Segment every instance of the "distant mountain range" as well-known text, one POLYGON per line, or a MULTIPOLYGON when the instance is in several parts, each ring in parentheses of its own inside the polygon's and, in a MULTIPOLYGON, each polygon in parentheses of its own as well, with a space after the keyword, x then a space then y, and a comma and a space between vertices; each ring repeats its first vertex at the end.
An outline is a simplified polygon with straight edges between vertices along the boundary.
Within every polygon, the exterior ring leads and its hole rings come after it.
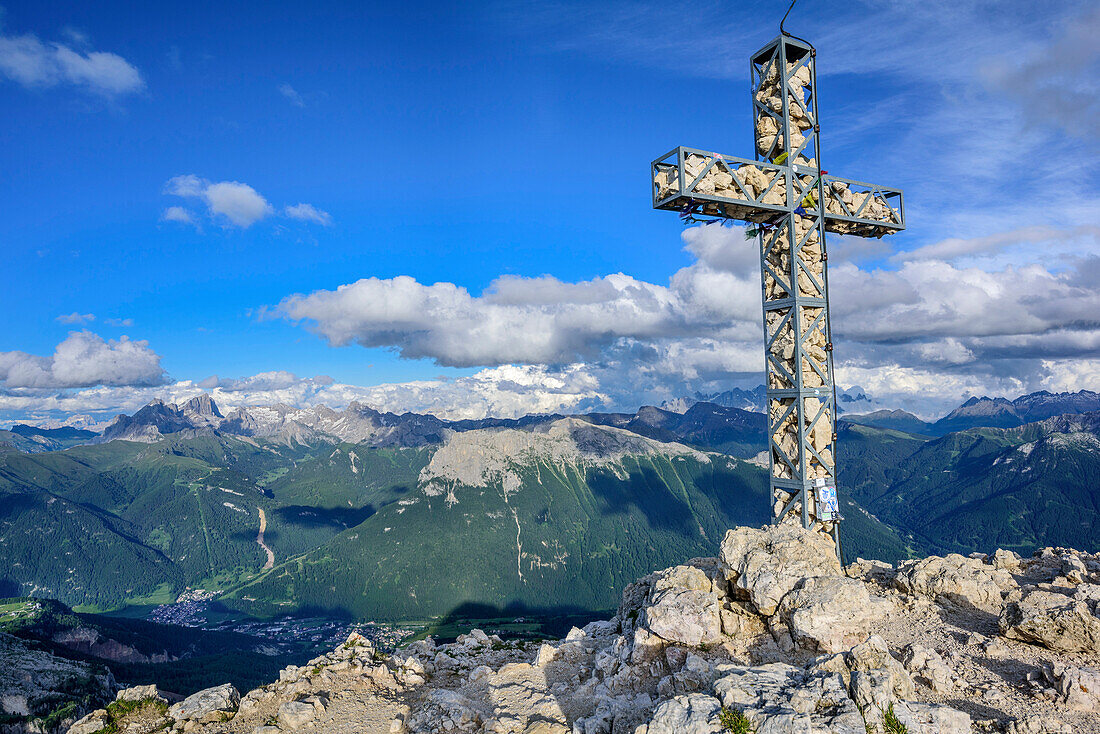
POLYGON ((706 403, 756 412, 763 412, 765 403, 765 387, 761 385, 751 390, 745 390, 738 388, 722 392, 705 394, 697 392, 691 397, 683 397, 664 402, 660 407, 669 411, 683 413, 697 403, 706 403))
POLYGON ((949 433, 980 427, 1011 428, 1061 415, 1074 415, 1100 410, 1100 393, 1084 390, 1078 392, 1054 393, 1043 391, 1028 394, 1011 401, 1004 398, 974 397, 935 422, 927 422, 903 410, 879 411, 867 414, 842 416, 842 420, 863 425, 894 429, 925 436, 943 436, 949 433))
MULTIPOLYGON (((154 443, 169 435, 181 438, 216 435, 271 440, 287 445, 308 445, 318 442, 349 442, 379 448, 410 448, 441 444, 450 433, 496 428, 530 428, 567 418, 562 414, 526 416, 518 419, 443 420, 430 415, 382 413, 354 401, 342 412, 323 406, 300 409, 285 405, 239 408, 224 416, 209 395, 204 394, 178 405, 156 400, 130 416, 120 415, 99 435, 70 428, 46 430, 19 425, 11 430, 23 436, 37 436, 50 442, 38 441, 38 446, 27 445, 20 450, 54 450, 62 447, 59 434, 64 432, 71 442, 102 443, 118 440, 154 443)), ((573 417, 577 420, 625 430, 663 442, 686 442, 746 458, 760 452, 765 441, 766 419, 762 413, 697 402, 682 412, 646 406, 635 413, 595 413, 573 417)))
MULTIPOLYGON (((120 416, 99 435, 79 429, 12 428, 0 437, 0 596, 49 596, 89 610, 172 601, 185 587, 219 590, 224 604, 261 616, 304 609, 390 619, 449 613, 457 603, 536 610, 551 604, 581 610, 609 608, 623 584, 648 570, 712 551, 724 527, 765 523, 769 516, 766 461, 755 458, 765 448, 765 415, 699 401, 679 412, 649 406, 633 413, 525 417, 517 420, 445 421, 425 415, 381 413, 356 403, 343 410, 278 406, 222 411, 207 395, 176 405, 154 402, 130 416, 120 416)), ((847 554, 891 560, 928 553, 1058 545, 1095 549, 1100 530, 1100 412, 1088 412, 1096 393, 1040 393, 1013 401, 975 399, 933 424, 899 411, 846 418, 838 427, 843 539, 847 554), (1010 420, 1015 423, 1060 410, 1070 413, 1010 427, 979 427, 937 435, 955 425, 1010 420)))
MULTIPOLYGON (((132 415, 119 415, 98 432, 77 426, 36 427, 20 424, 0 433, 0 442, 22 451, 57 450, 81 443, 120 440, 154 442, 168 435, 220 435, 273 439, 287 443, 320 440, 367 442, 373 446, 421 446, 441 443, 446 431, 463 431, 494 427, 526 427, 563 418, 564 414, 530 415, 517 419, 443 420, 431 415, 383 413, 355 401, 342 411, 320 405, 302 409, 283 404, 237 408, 224 415, 207 393, 177 405, 155 400, 132 415)), ((594 413, 576 417, 601 425, 620 427, 660 440, 692 441, 692 431, 719 430, 726 437, 695 435, 703 444, 741 455, 763 435, 764 387, 749 390, 736 389, 667 401, 660 407, 644 407, 635 413, 594 413)), ((1068 393, 1035 392, 1010 401, 1005 398, 973 397, 937 421, 927 421, 902 410, 884 410, 863 414, 841 414, 842 421, 936 437, 975 427, 1013 427, 1053 417, 1100 410, 1100 394, 1090 390, 1068 393)), ((74 421, 82 426, 90 424, 84 419, 74 421)), ((861 394, 846 401, 858 403, 861 394)))

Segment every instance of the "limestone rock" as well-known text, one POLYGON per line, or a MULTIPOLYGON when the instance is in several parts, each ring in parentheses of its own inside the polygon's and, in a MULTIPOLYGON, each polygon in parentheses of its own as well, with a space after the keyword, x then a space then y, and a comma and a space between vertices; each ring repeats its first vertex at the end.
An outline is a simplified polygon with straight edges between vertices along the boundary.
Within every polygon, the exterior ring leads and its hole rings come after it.
POLYGON ((750 609, 747 602, 725 600, 722 605, 720 612, 722 631, 725 635, 741 640, 750 640, 766 633, 766 628, 763 620, 754 610, 750 609))
POLYGON ((1009 573, 986 564, 975 558, 968 558, 958 554, 950 554, 945 557, 932 556, 918 561, 905 562, 900 565, 895 581, 898 588, 908 593, 923 595, 940 603, 975 609, 995 614, 1000 612, 1004 596, 1017 585, 1009 573))
POLYGON ((1020 640, 1061 652, 1100 652, 1100 619, 1095 612, 1095 605, 1058 593, 1035 589, 1027 592, 1020 601, 1008 603, 1000 616, 999 623, 1001 631, 1006 637, 1020 640))
MULTIPOLYGON (((493 717, 501 731, 523 730, 534 723, 541 722, 565 725, 565 717, 554 695, 547 688, 546 677, 541 669, 527 663, 511 663, 504 666, 495 674, 488 677, 489 697, 493 704, 493 717)), ((486 731, 493 731, 487 723, 486 731)))
POLYGON ((123 689, 117 692, 115 700, 119 701, 136 702, 150 699, 160 701, 166 703, 167 699, 160 695, 158 688, 155 684, 147 684, 123 689))
POLYGON ((106 710, 99 709, 85 716, 73 724, 69 729, 67 734, 93 734, 99 731, 108 725, 109 719, 106 710))
POLYGON ((913 643, 907 647, 903 656, 903 662, 906 669, 915 679, 937 693, 949 693, 955 689, 956 675, 937 652, 922 645, 913 643))
POLYGON ((758 529, 742 527, 728 531, 722 543, 720 557, 723 568, 731 584, 749 599, 762 615, 770 616, 775 613, 782 598, 804 578, 832 575, 840 576, 842 572, 832 539, 821 533, 793 524, 784 524, 758 529))
POLYGON ((295 730, 313 720, 317 712, 312 704, 301 701, 288 701, 279 706, 277 714, 279 725, 284 729, 295 730))
POLYGON ((754 730, 760 732, 827 731, 842 734, 865 734, 865 727, 863 717, 845 689, 842 676, 816 671, 808 672, 787 664, 775 663, 756 667, 720 666, 725 675, 715 683, 715 691, 724 706, 740 711, 751 723, 754 730))
POLYGON ((894 713, 899 722, 906 727, 907 734, 971 734, 971 719, 968 714, 946 706, 931 704, 921 704, 910 702, 904 702, 894 705, 894 713))
POLYGON ((657 707, 647 727, 636 730, 645 734, 722 734, 725 730, 718 719, 722 705, 718 700, 711 696, 696 693, 677 696, 662 703, 657 707))
POLYGON ((1072 734, 1073 728, 1061 722, 1057 717, 1049 715, 1033 715, 1008 722, 1007 730, 1008 734, 1072 734))
POLYGON ((223 721, 231 717, 237 710, 240 700, 240 696, 237 690, 230 684, 223 685, 205 689, 189 696, 181 702, 175 704, 168 709, 168 716, 178 723, 191 721, 201 724, 223 721))
POLYGON ((844 568, 844 574, 850 578, 858 579, 868 582, 874 582, 886 584, 892 582, 896 574, 894 567, 890 564, 882 561, 857 558, 857 560, 844 568))
POLYGON ((881 711, 901 700, 913 698, 915 691, 913 681, 903 666, 893 658, 884 640, 876 634, 866 641, 854 647, 844 655, 844 661, 850 672, 849 692, 859 709, 868 712, 880 712, 877 718, 881 718, 881 711))
POLYGON ((466 732, 474 732, 481 728, 482 720, 472 701, 460 693, 445 689, 434 689, 426 696, 424 704, 412 714, 407 724, 408 731, 414 734, 432 734, 449 731, 466 732))
POLYGON ((1011 572, 1015 572, 1019 570, 1021 566, 1021 557, 1016 553, 1012 551, 1001 549, 997 549, 992 557, 992 564, 995 568, 1005 570, 1011 572))
POLYGON ((876 608, 864 584, 856 580, 842 577, 825 576, 809 578, 784 597, 779 608, 779 615, 788 626, 794 642, 804 649, 826 653, 841 652, 867 639, 871 623, 876 614, 876 608))
POLYGON ((1085 583, 1088 578, 1088 571, 1084 561, 1076 554, 1068 553, 1063 556, 1061 568, 1061 575, 1074 585, 1085 583))
POLYGON ((712 643, 722 639, 722 629, 720 613, 721 605, 719 597, 712 589, 712 582, 701 569, 691 566, 677 566, 656 574, 644 610, 644 624, 649 631, 665 640, 690 646, 712 643))
POLYGON ((1056 689, 1066 707, 1072 710, 1089 711, 1100 713, 1100 671, 1092 669, 1057 665, 1050 668, 1049 675, 1055 684, 1056 689))

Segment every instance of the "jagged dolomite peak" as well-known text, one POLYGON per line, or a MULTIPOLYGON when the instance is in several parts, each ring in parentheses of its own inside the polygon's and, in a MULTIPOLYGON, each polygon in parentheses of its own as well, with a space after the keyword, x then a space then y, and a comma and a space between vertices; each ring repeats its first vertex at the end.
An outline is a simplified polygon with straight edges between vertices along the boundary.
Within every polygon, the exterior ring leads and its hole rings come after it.
POLYGON ((703 463, 711 461, 708 455, 677 443, 661 443, 620 428, 594 425, 578 418, 565 418, 529 429, 488 429, 466 432, 448 432, 442 446, 435 451, 429 463, 420 474, 421 483, 430 483, 436 480, 473 487, 485 486, 500 481, 508 491, 519 488, 519 477, 513 472, 514 465, 540 462, 553 465, 569 464, 578 467, 611 465, 629 455, 651 456, 658 455, 689 456, 703 463))
POLYGON ((975 732, 1100 734, 1100 649, 1090 631, 1100 597, 1100 555, 1052 548, 1025 559, 1005 550, 978 557, 934 557, 896 567, 881 562, 859 560, 843 569, 819 533, 787 525, 729 530, 717 558, 695 558, 627 585, 614 618, 571 630, 563 639, 538 643, 509 642, 476 629, 445 645, 426 638, 386 656, 357 633, 330 653, 282 671, 278 680, 239 697, 225 686, 198 693, 171 710, 182 718, 110 722, 120 731, 146 732, 162 725, 167 731, 209 734, 277 734, 294 731, 339 734, 721 734, 736 716, 760 734, 815 732, 850 734, 896 730, 895 720, 913 734, 959 734, 975 732))

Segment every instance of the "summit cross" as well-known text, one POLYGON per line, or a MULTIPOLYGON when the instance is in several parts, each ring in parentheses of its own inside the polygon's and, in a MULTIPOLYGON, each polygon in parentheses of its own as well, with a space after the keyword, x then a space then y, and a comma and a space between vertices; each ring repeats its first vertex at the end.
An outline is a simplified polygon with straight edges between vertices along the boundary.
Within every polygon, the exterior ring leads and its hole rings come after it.
POLYGON ((836 450, 836 406, 828 293, 826 232, 876 238, 905 229, 902 191, 828 175, 820 166, 818 107, 816 89, 815 49, 809 43, 783 33, 750 57, 750 71, 755 140, 755 161, 682 146, 651 163, 653 208, 679 212, 686 221, 742 220, 753 224, 746 236, 755 237, 760 248, 761 262, 770 479, 774 522, 799 517, 802 525, 832 535, 839 551, 836 450))

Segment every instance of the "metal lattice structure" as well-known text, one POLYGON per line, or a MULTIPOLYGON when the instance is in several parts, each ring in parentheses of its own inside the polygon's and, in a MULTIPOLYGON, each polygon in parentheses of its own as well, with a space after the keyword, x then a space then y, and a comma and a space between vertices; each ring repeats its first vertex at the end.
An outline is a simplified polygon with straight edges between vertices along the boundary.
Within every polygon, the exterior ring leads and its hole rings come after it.
POLYGON ((770 470, 775 522, 791 517, 837 538, 839 515, 836 494, 836 409, 828 294, 826 231, 875 238, 905 229, 902 191, 828 175, 820 166, 815 49, 807 43, 783 33, 751 57, 752 105, 756 143, 755 161, 679 146, 652 163, 653 208, 676 211, 688 220, 739 220, 752 223, 761 256, 770 470))

